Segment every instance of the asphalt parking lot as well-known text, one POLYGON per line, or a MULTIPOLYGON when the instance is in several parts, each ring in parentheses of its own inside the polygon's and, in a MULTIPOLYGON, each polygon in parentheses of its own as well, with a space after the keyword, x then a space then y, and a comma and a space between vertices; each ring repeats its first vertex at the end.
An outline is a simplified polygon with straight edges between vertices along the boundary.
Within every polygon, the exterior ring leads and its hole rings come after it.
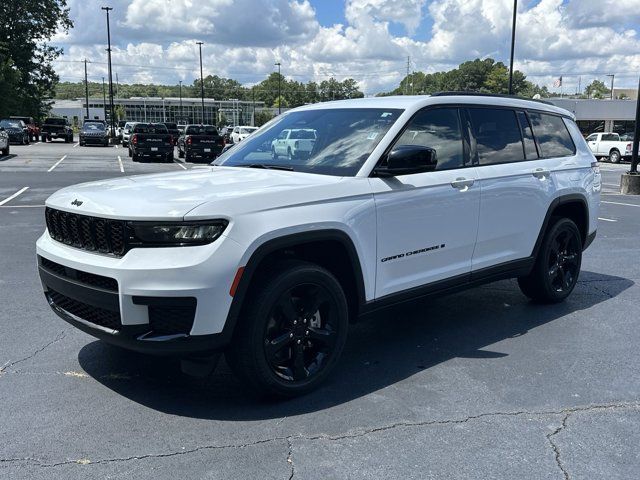
POLYGON ((133 164, 123 148, 77 147, 73 144, 55 143, 11 147, 12 156, 0 160, 0 411, 0 478, 15 479, 154 478, 251 478, 270 479, 379 478, 630 479, 640 473, 640 339, 638 298, 640 291, 640 198, 617 194, 620 175, 629 165, 602 164, 604 183, 598 237, 585 254, 578 286, 566 303, 553 306, 532 305, 519 291, 515 281, 503 281, 444 298, 390 309, 352 327, 339 370, 320 390, 308 396, 283 403, 260 403, 248 398, 222 361, 212 378, 198 379, 182 376, 175 361, 147 357, 110 347, 62 322, 45 304, 35 266, 35 241, 44 229, 43 208, 45 198, 60 187, 80 182, 132 174, 192 169, 192 164, 133 164))

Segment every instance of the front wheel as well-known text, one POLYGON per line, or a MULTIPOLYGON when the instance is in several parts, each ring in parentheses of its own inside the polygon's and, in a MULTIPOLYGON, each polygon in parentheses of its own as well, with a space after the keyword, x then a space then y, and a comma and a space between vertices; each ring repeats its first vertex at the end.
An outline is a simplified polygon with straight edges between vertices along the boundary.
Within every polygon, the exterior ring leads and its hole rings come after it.
POLYGON ((575 287, 580 272, 582 253, 582 240, 581 235, 575 223, 571 219, 554 217, 548 230, 545 235, 532 271, 528 276, 518 278, 518 283, 522 292, 532 300, 542 303, 559 303, 568 297, 575 287))
POLYGON ((271 156, 274 161, 278 159, 278 155, 274 147, 272 147, 271 152, 271 156))
POLYGON ((318 387, 334 368, 343 350, 347 335, 348 323, 348 311, 346 297, 338 280, 327 270, 317 265, 302 261, 292 260, 258 273, 255 285, 249 293, 250 297, 235 329, 234 338, 226 353, 227 360, 232 369, 252 391, 261 396, 286 398, 304 394, 318 387))
POLYGON ((615 151, 610 152, 610 154, 609 158, 610 162, 616 164, 620 162, 621 157, 619 152, 614 150, 615 151))

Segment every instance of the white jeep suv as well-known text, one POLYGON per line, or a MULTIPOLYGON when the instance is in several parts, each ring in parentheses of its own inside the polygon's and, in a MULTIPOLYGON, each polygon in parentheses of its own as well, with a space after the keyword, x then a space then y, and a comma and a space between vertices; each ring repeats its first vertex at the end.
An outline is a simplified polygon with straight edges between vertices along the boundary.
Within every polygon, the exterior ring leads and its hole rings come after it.
POLYGON ((204 169, 105 180, 64 188, 46 200, 46 230, 37 243, 39 271, 47 300, 56 314, 76 327, 110 343, 142 352, 172 355, 209 365, 223 351, 232 369, 255 391, 274 396, 294 396, 315 388, 335 366, 346 341, 348 323, 373 310, 415 298, 443 293, 515 276, 524 294, 537 302, 560 302, 568 296, 576 285, 583 253, 596 234, 602 175, 570 112, 542 103, 502 97, 443 94, 434 96, 370 98, 308 105, 279 116, 204 169), (271 155, 269 146, 284 130, 312 129, 316 138, 310 155, 291 158, 271 155))

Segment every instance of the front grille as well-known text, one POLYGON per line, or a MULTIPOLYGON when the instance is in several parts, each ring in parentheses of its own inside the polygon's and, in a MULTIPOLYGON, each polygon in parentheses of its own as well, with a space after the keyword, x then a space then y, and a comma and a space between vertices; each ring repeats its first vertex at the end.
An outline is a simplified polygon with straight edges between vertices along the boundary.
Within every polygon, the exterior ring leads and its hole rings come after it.
POLYGON ((148 309, 149 321, 153 334, 160 335, 189 334, 192 328, 194 320, 196 305, 195 299, 191 299, 194 300, 188 304, 178 306, 168 305, 150 305, 148 309))
POLYGON ((119 312, 114 312, 96 307, 77 301, 50 289, 48 291, 49 298, 55 306, 84 320, 94 324, 114 330, 119 330, 121 327, 121 321, 119 312))
POLYGON ((47 207, 45 211, 46 222, 49 233, 54 240, 84 250, 114 255, 120 257, 126 253, 125 242, 125 222, 121 220, 113 220, 77 214, 58 210, 47 207))
POLYGON ((115 279, 78 270, 68 267, 66 267, 43 257, 39 257, 41 266, 53 273, 58 275, 84 284, 111 291, 116 292, 118 291, 118 284, 115 279))

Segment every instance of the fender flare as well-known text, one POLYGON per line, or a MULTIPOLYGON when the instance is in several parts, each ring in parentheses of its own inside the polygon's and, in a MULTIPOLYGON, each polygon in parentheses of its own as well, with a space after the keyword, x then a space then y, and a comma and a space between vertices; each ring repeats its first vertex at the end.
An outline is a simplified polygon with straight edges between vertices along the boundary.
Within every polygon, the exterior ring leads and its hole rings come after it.
POLYGON ((359 256, 352 240, 348 234, 341 230, 335 229, 324 229, 315 231, 303 232, 286 235, 269 240, 260 245, 253 253, 247 262, 238 285, 223 328, 222 334, 225 344, 230 342, 243 305, 248 293, 250 286, 260 264, 268 255, 284 248, 320 241, 336 241, 345 247, 354 273, 357 296, 357 306, 359 311, 366 302, 365 295, 364 280, 359 256))

